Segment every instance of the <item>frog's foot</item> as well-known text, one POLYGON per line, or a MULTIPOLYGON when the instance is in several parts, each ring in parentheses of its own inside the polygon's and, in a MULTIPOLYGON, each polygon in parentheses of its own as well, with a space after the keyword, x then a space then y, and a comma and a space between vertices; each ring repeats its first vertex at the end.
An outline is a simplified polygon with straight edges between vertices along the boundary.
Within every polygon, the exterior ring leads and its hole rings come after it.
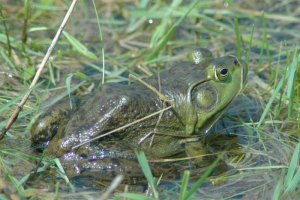
POLYGON ((81 177, 88 177, 97 180, 109 181, 118 175, 122 174, 126 182, 135 183, 144 176, 142 171, 135 157, 135 153, 126 147, 116 142, 107 142, 96 143, 88 144, 84 145, 73 151, 69 152, 65 154, 60 158, 61 162, 64 167, 67 174, 70 178, 81 177))
POLYGON ((70 152, 61 158, 63 166, 64 166, 66 171, 69 178, 75 178, 86 177, 90 178, 94 180, 109 181, 113 180, 117 175, 123 175, 125 182, 132 184, 136 184, 143 180, 144 180, 144 175, 137 161, 128 160, 124 159, 104 158, 84 158, 78 155, 74 154, 74 152, 70 152))
MULTIPOLYGON (((133 150, 121 143, 116 141, 107 141, 99 143, 93 143, 84 145, 73 151, 67 153, 62 156, 60 160, 69 178, 82 178, 87 177, 93 180, 110 181, 118 175, 123 175, 124 182, 128 184, 143 184, 147 183, 145 176, 133 150)), ((167 163, 167 164, 156 163, 152 164, 150 163, 153 175, 158 178, 162 175, 164 180, 178 177, 180 174, 173 168, 167 163)))
POLYGON ((212 159, 212 157, 216 157, 210 153, 205 145, 202 141, 198 141, 196 142, 191 142, 185 143, 185 151, 187 156, 191 158, 192 164, 193 164, 197 167, 200 167, 207 166, 211 163, 213 162, 212 159))

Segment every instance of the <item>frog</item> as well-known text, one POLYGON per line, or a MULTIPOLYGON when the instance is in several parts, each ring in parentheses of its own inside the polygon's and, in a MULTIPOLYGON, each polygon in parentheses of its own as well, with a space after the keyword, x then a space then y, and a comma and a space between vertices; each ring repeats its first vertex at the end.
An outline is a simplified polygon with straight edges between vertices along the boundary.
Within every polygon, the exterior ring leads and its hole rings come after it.
MULTIPOLYGON (((143 150, 150 162, 183 156, 194 156, 203 153, 202 148, 206 138, 210 133, 211 128, 226 111, 230 105, 242 90, 247 78, 247 66, 243 61, 232 55, 227 55, 215 58, 210 50, 203 48, 197 48, 192 52, 193 61, 182 62, 149 77, 132 81, 128 84, 114 83, 105 84, 86 98, 76 98, 71 109, 68 100, 63 101, 49 108, 36 120, 31 129, 33 145, 43 145, 51 156, 59 158, 66 172, 69 177, 90 177, 102 180, 110 180, 117 175, 121 174, 132 183, 144 177, 136 157, 136 152, 143 150)), ((176 174, 177 169, 168 163, 151 167, 154 175, 159 176, 163 174, 176 174)), ((202 162, 198 158, 197 162, 202 162)))

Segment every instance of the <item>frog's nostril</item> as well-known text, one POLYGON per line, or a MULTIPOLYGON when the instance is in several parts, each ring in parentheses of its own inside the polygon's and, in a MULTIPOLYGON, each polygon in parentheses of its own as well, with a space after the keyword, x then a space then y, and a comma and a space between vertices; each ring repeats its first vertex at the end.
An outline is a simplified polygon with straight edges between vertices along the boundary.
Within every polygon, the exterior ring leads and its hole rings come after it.
POLYGON ((239 61, 235 58, 233 62, 235 66, 236 64, 236 67, 239 63, 239 61))

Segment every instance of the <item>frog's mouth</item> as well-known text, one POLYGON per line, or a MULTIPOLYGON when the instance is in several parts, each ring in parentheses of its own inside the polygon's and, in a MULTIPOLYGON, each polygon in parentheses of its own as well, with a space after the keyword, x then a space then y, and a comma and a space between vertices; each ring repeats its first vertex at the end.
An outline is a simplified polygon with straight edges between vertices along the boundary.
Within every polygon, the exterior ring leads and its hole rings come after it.
POLYGON ((210 131, 212 128, 216 123, 224 114, 225 113, 226 113, 230 106, 229 106, 237 97, 239 93, 237 93, 233 99, 221 110, 213 115, 212 117, 207 120, 210 123, 205 123, 198 131, 198 132, 203 133, 205 138, 210 136, 211 132, 210 131))

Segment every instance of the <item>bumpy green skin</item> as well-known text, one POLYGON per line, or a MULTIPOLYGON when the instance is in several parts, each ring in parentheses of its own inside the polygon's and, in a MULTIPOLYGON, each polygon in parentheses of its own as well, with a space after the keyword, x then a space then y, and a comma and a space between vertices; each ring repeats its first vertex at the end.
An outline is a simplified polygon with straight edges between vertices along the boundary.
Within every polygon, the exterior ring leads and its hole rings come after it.
MULTIPOLYGON (((77 109, 72 111, 65 109, 61 105, 51 108, 49 115, 45 115, 36 122, 32 129, 33 143, 38 144, 51 139, 48 149, 51 154, 60 158, 69 176, 91 176, 106 180, 111 179, 117 174, 124 174, 128 179, 137 180, 143 176, 135 157, 134 150, 139 149, 145 151, 149 159, 168 158, 183 153, 190 156, 199 153, 194 149, 195 144, 190 145, 190 141, 197 141, 201 147, 201 139, 223 113, 242 88, 247 71, 246 66, 241 64, 234 56, 227 56, 213 59, 211 52, 206 49, 197 49, 195 63, 184 63, 160 73, 160 88, 158 82, 158 77, 154 76, 143 80, 160 91, 167 99, 174 102, 174 107, 164 112, 158 124, 155 135, 142 139, 155 128, 158 121, 158 115, 115 133, 72 150, 74 146, 160 110, 168 105, 154 92, 144 85, 138 82, 129 85, 115 84, 107 84, 87 100, 80 103, 77 109), (225 67, 228 73, 225 80, 219 80, 218 70, 225 67)), ((156 175, 164 174, 163 167, 157 167, 153 170, 156 175)), ((166 171, 170 171, 170 166, 166 171)))

